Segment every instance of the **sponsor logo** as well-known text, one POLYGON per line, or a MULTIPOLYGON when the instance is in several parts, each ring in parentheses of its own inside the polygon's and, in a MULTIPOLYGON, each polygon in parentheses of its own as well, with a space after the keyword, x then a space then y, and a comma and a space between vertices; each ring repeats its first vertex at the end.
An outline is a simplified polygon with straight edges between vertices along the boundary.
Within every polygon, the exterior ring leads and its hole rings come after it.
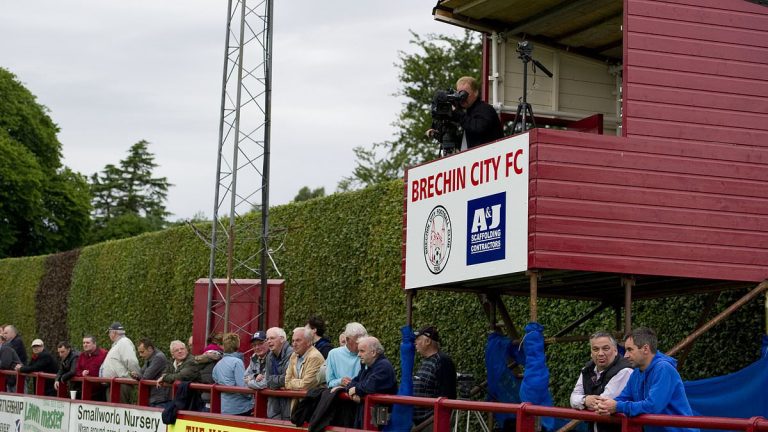
POLYGON ((436 206, 429 215, 426 224, 424 234, 424 255, 427 267, 434 274, 438 274, 442 272, 446 265, 450 255, 452 239, 452 231, 450 218, 446 209, 442 206, 436 206))
POLYGON ((506 217, 505 213, 506 191, 497 194, 491 195, 468 201, 467 206, 467 239, 466 264, 471 265, 505 259, 505 227, 506 217))

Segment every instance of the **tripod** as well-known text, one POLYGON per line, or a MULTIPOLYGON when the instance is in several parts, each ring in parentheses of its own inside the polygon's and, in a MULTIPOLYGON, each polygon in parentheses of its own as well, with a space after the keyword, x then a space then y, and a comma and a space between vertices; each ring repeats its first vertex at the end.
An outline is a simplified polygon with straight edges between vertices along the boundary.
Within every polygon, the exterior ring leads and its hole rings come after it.
MULTIPOLYGON (((474 377, 470 374, 463 374, 459 373, 457 376, 457 395, 459 400, 470 400, 482 391, 483 383, 479 386, 474 386, 474 377)), ((463 412, 466 419, 464 432, 470 432, 470 422, 473 417, 483 432, 491 432, 481 412, 469 410, 466 411, 454 410, 452 414, 454 417, 454 423, 453 432, 458 432, 458 426, 463 412)))
POLYGON ((520 125, 520 132, 524 132, 528 129, 528 118, 535 129, 536 128, 535 119, 531 105, 527 101, 527 91, 528 63, 533 61, 534 73, 536 67, 542 70, 548 77, 552 78, 553 74, 538 61, 531 56, 533 49, 533 44, 528 41, 518 42, 518 46, 517 50, 518 56, 523 62, 523 80, 522 97, 517 107, 516 113, 512 128, 512 133, 515 133, 520 125))

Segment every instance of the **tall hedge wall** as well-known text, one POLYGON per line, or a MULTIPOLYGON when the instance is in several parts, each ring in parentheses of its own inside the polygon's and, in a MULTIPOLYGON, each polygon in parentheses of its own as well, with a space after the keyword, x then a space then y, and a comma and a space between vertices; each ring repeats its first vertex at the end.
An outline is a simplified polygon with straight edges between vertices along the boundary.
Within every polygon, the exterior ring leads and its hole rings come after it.
MULTIPOLYGON (((185 339, 192 330, 193 281, 207 275, 209 251, 189 227, 178 227, 164 231, 90 246, 69 255, 0 260, 0 296, 8 300, 0 310, 0 321, 17 324, 28 342, 34 337, 41 337, 48 343, 53 343, 62 327, 76 345, 84 334, 93 334, 105 342, 107 326, 113 321, 122 321, 132 339, 149 336, 163 349, 172 339, 185 339), (49 310, 61 319, 35 319, 49 310)), ((347 321, 360 321, 383 342, 391 359, 398 362, 399 328, 405 321, 405 296, 400 286, 400 268, 403 182, 395 181, 364 190, 276 207, 271 210, 271 226, 274 233, 275 262, 282 276, 272 272, 269 276, 285 278, 285 327, 289 330, 304 323, 308 315, 318 313, 328 321, 328 336, 333 342, 347 321)), ((482 355, 487 326, 480 303, 474 295, 440 292, 419 292, 415 299, 414 325, 433 324, 439 326, 445 349, 455 358, 458 370, 484 376, 482 355)), ((740 368, 756 359, 764 320, 763 298, 746 306, 701 339, 687 359, 683 375, 690 379, 723 374, 740 368)), ((694 328, 705 300, 703 295, 635 303, 633 314, 635 325, 648 325, 659 330, 662 350, 671 347, 694 328)), ((549 346, 547 352, 556 402, 566 404, 578 370, 588 357, 586 343, 549 346)), ((539 318, 549 335, 595 305, 588 302, 541 299, 539 318)), ((257 253, 260 216, 253 214, 241 220, 248 232, 238 235, 236 250, 241 258, 257 253)), ((528 318, 528 298, 506 298, 506 303, 516 324, 522 329, 528 318)), ((584 332, 611 327, 615 317, 607 312, 596 316, 583 326, 584 332)), ((715 310, 720 310, 744 292, 723 293, 715 310)), ((253 277, 239 269, 235 277, 253 277)), ((207 232, 211 227, 202 224, 199 229, 207 232)))

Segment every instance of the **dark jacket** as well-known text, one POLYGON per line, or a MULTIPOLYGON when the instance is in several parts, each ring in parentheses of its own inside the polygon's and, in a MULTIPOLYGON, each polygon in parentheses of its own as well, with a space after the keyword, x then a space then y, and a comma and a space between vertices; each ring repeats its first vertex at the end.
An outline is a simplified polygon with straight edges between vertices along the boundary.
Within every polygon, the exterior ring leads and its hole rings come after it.
POLYGON ((503 132, 500 120, 498 115, 493 107, 478 98, 474 103, 464 111, 460 110, 454 111, 454 118, 462 127, 466 135, 467 143, 467 148, 471 148, 483 144, 499 139, 503 137, 503 132))
MULTIPOLYGON (((629 361, 625 358, 617 355, 616 358, 600 376, 600 380, 596 380, 595 365, 594 361, 589 361, 581 371, 584 395, 601 395, 605 390, 606 386, 610 381, 614 377, 622 370, 626 368, 631 368, 629 361)), ((598 432, 617 432, 621 430, 621 425, 605 423, 596 423, 598 432)), ((591 421, 589 424, 592 425, 591 421)))
POLYGON ((24 344, 20 336, 16 335, 12 340, 6 342, 4 345, 8 345, 15 350, 22 364, 27 364, 28 357, 26 351, 24 344))
POLYGON ((181 363, 177 369, 174 365, 174 360, 169 360, 165 369, 162 380, 165 383, 172 383, 176 381, 198 382, 200 376, 198 367, 194 360, 194 358, 190 353, 181 363))
POLYGON ((314 343, 314 347, 322 354, 324 359, 327 359, 329 351, 334 348, 330 340, 322 336, 319 340, 314 343))
POLYGON ((56 381, 61 382, 66 382, 75 376, 76 372, 76 367, 79 356, 79 352, 71 348, 69 354, 60 362, 59 369, 57 373, 56 381))
MULTIPOLYGON (((58 365, 56 361, 50 353, 44 350, 37 354, 33 354, 30 360, 29 365, 20 367, 19 372, 24 373, 41 372, 55 374, 58 372, 58 365)), ((45 379, 45 394, 49 396, 55 396, 56 394, 54 387, 54 380, 50 379, 45 379)))
MULTIPOLYGON (((166 369, 168 364, 168 360, 162 351, 155 349, 153 353, 145 362, 140 371, 140 379, 145 380, 158 380, 160 377, 166 369)), ((153 386, 150 391, 149 402, 150 404, 155 406, 161 404, 166 401, 170 400, 170 388, 166 387, 159 387, 153 386)))
POLYGON ((332 392, 331 389, 324 387, 308 389, 306 397, 300 400, 291 414, 291 422, 295 425, 301 427, 306 423, 309 423, 308 432, 320 432, 330 425, 344 427, 352 427, 355 421, 357 410, 357 404, 348 400, 343 400, 337 396, 342 392, 340 391, 332 392))
MULTIPOLYGON (((21 363, 17 353, 12 347, 4 343, 0 348, 0 370, 14 370, 16 365, 21 363)), ((7 389, 0 389, 0 391, 5 391, 14 388, 16 384, 16 375, 5 375, 7 389)))
MULTIPOLYGON (((389 360, 381 353, 371 366, 363 366, 357 376, 347 385, 346 389, 355 388, 355 394, 362 398, 369 394, 397 394, 398 386, 393 366, 389 360)), ((363 412, 364 404, 361 402, 358 406, 357 417, 354 428, 362 428, 363 412)))
MULTIPOLYGON (((279 357, 271 351, 267 354, 266 372, 267 386, 271 389, 282 389, 285 385, 285 378, 286 372, 293 350, 288 341, 284 341, 279 357)), ((290 420, 291 404, 292 398, 268 397, 268 418, 273 419, 290 420)))

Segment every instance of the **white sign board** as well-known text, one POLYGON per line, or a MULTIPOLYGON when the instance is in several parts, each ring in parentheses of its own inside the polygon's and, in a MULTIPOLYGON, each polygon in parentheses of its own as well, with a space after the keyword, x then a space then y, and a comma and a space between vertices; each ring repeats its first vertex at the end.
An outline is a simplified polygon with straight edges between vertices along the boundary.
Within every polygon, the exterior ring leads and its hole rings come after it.
POLYGON ((433 286, 518 272, 527 270, 529 135, 523 134, 411 168, 407 171, 405 279, 404 287, 408 289, 433 286))
POLYGON ((26 432, 59 432, 65 430, 69 424, 68 418, 70 407, 69 401, 64 401, 52 399, 42 399, 27 397, 25 400, 23 430, 26 432))
POLYGON ((19 432, 23 430, 22 428, 24 412, 24 398, 20 397, 4 395, 0 395, 0 432, 19 432))
POLYGON ((161 432, 166 430, 166 426, 162 422, 160 411, 143 410, 103 405, 72 403, 69 421, 69 431, 74 432, 161 432))

